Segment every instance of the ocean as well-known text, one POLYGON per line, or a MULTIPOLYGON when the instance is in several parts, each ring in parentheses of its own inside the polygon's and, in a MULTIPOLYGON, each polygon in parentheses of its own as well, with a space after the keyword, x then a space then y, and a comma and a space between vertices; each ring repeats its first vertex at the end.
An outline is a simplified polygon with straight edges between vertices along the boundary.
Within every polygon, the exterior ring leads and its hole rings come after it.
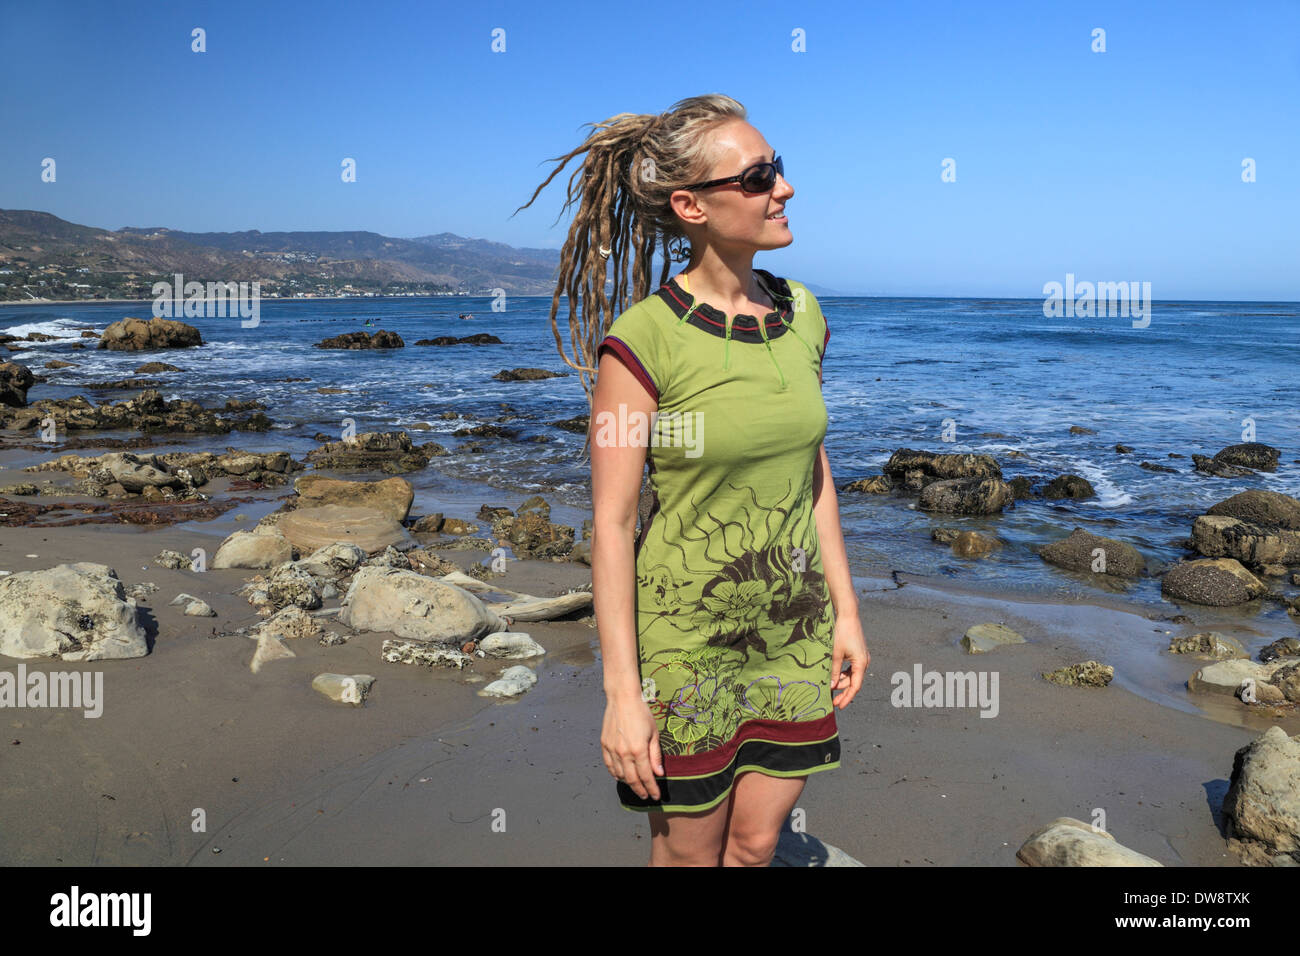
MULTIPOLYGON (((1126 317, 1045 317, 1042 299, 856 298, 820 297, 832 334, 824 362, 824 393, 830 420, 826 445, 836 485, 877 473, 897 448, 991 454, 1006 476, 1075 473, 1093 483, 1097 496, 1086 500, 1023 500, 997 517, 961 518, 921 513, 908 497, 839 493, 846 544, 856 574, 877 577, 897 571, 1034 595, 1080 598, 1107 590, 1153 606, 1161 604, 1155 576, 1107 589, 1042 562, 1033 549, 1080 528, 1128 542, 1146 555, 1153 570, 1180 559, 1194 518, 1214 503, 1251 487, 1300 495, 1300 303, 1156 302, 1145 329, 1126 317), (1190 459, 1250 439, 1282 449, 1279 470, 1230 480, 1195 472, 1190 459), (963 560, 929 539, 932 527, 975 528, 1000 538, 1005 546, 987 558, 963 560), (1143 469, 1143 461, 1174 468, 1172 473, 1143 469), (1070 434, 1075 424, 1095 433, 1070 434)), ((260 399, 276 426, 271 432, 199 437, 160 447, 284 449, 301 459, 321 431, 337 438, 349 418, 358 432, 432 426, 410 432, 414 442, 485 443, 489 451, 434 459, 426 471, 404 475, 417 489, 413 515, 437 510, 472 520, 482 502, 514 508, 535 493, 551 501, 554 520, 580 527, 590 512, 589 467, 579 456, 584 437, 551 424, 588 412, 579 377, 559 359, 549 321, 549 297, 511 298, 505 311, 493 312, 490 298, 422 298, 262 301, 259 326, 243 329, 238 318, 192 318, 206 345, 199 349, 138 353, 67 349, 86 325, 101 329, 124 316, 150 317, 150 303, 7 306, 0 310, 0 330, 20 336, 35 330, 61 337, 16 356, 51 383, 34 387, 28 399, 76 395, 119 401, 134 393, 86 391, 83 383, 131 377, 140 363, 161 359, 185 370, 163 377, 163 395, 218 407, 230 399, 260 399), (390 351, 330 351, 310 347, 326 337, 360 329, 396 331, 408 347, 390 351), (452 432, 501 415, 509 408, 516 439, 453 437, 452 432), (517 383, 495 381, 495 372, 524 365, 571 373, 569 377, 517 383), (415 347, 418 338, 494 333, 504 345, 415 347), (40 366, 56 357, 77 365, 49 371, 40 366), (348 389, 346 394, 320 394, 320 387, 348 389)))

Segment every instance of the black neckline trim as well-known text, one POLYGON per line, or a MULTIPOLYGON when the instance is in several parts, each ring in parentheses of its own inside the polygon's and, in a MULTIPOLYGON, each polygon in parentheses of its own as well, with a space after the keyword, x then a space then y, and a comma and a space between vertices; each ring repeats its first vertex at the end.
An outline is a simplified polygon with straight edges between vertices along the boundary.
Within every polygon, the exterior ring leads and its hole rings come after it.
MULTIPOLYGON (((778 309, 767 313, 763 319, 769 341, 785 334, 794 315, 791 303, 792 295, 789 285, 784 278, 778 278, 766 270, 754 269, 765 289, 777 304, 778 309)), ((685 322, 721 338, 726 338, 726 314, 707 303, 700 303, 685 322)), ((679 320, 695 305, 694 296, 682 289, 673 276, 656 293, 669 307, 679 320)), ((737 314, 732 320, 731 341, 762 343, 764 339, 759 327, 759 318, 750 314, 737 314)))

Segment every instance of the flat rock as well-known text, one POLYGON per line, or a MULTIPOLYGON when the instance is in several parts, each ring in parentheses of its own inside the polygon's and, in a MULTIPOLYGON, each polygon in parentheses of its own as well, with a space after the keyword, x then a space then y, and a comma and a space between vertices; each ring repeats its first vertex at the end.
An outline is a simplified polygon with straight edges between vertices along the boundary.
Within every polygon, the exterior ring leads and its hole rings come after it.
POLYGON ((302 508, 283 514, 276 526, 282 535, 295 547, 304 552, 311 552, 334 543, 352 544, 369 554, 381 552, 388 546, 414 546, 415 542, 397 520, 375 508, 329 504, 317 507, 302 508))
POLYGON ((1035 831, 1017 851, 1016 858, 1029 866, 1085 866, 1156 867, 1164 865, 1153 859, 1119 844, 1111 834, 1074 818, 1061 817, 1035 831))

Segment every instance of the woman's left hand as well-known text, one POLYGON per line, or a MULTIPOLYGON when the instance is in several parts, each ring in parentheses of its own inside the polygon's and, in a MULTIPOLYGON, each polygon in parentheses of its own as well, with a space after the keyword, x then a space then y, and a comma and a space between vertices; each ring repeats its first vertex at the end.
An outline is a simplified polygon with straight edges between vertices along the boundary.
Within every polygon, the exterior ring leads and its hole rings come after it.
POLYGON ((835 707, 842 710, 849 704, 859 689, 871 658, 864 637, 860 619, 855 614, 850 616, 837 616, 834 628, 833 644, 831 692, 843 691, 838 698, 833 698, 835 707), (851 664, 849 672, 840 672, 844 662, 851 664))

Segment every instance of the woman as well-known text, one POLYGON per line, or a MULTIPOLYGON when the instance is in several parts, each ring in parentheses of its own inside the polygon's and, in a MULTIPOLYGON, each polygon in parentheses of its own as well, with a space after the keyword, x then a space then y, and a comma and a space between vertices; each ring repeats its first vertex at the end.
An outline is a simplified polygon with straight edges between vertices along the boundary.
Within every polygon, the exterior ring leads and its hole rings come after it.
POLYGON ((830 334, 816 300, 802 284, 751 268, 754 254, 793 242, 783 209, 794 191, 783 177, 783 163, 732 98, 718 94, 684 99, 663 115, 620 114, 605 122, 539 186, 534 198, 574 154, 588 152, 577 188, 571 178, 569 203, 580 193, 583 199, 561 256, 561 279, 552 303, 553 330, 561 289, 568 290, 571 330, 583 376, 596 371, 591 418, 593 517, 591 564, 607 701, 601 736, 602 753, 624 808, 651 814, 651 865, 770 865, 781 829, 811 773, 840 766, 835 712, 853 700, 869 661, 839 524, 838 505, 822 440, 828 420, 821 394, 821 357, 830 334), (669 280, 670 247, 689 240, 689 265, 669 280), (636 531, 640 482, 649 463, 651 507, 636 531), (658 290, 649 295, 653 251, 662 239, 665 257, 658 290), (623 310, 628 253, 633 253, 634 305, 623 310), (613 302, 606 299, 606 271, 613 258, 613 302))

